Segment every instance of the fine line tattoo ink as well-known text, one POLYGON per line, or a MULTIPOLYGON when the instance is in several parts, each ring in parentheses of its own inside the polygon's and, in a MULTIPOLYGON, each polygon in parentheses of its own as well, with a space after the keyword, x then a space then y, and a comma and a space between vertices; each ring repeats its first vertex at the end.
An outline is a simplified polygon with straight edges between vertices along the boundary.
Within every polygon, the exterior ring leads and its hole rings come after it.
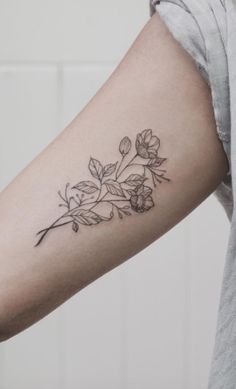
POLYGON ((91 226, 104 221, 110 221, 113 217, 117 216, 121 219, 125 216, 146 212, 155 206, 152 196, 153 189, 150 184, 155 187, 165 181, 172 181, 165 176, 166 170, 159 167, 168 159, 159 157, 158 153, 160 145, 160 139, 156 136, 152 134, 152 129, 146 129, 137 134, 135 142, 135 152, 131 158, 130 155, 132 147, 132 143, 129 137, 125 136, 121 141, 119 145, 120 160, 103 166, 100 161, 94 158, 90 157, 88 168, 93 179, 79 182, 71 187, 69 182, 66 184, 64 192, 58 191, 61 202, 58 207, 63 207, 67 210, 60 216, 49 226, 37 232, 36 236, 40 236, 35 246, 39 245, 50 231, 69 224, 76 234, 82 226, 91 226), (109 213, 105 217, 104 212, 109 213))

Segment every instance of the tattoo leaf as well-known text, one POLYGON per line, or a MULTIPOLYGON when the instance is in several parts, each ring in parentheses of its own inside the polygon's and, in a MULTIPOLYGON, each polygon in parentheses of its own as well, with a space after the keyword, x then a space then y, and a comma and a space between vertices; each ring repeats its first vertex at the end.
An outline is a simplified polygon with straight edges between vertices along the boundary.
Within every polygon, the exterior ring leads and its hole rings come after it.
POLYGON ((122 219, 123 219, 123 215, 120 210, 121 209, 117 209, 119 218, 122 219))
POLYGON ((97 224, 102 221, 105 220, 109 220, 111 219, 100 215, 90 210, 88 210, 80 209, 77 213, 73 215, 79 223, 86 225, 92 225, 97 224))
POLYGON ((122 210, 123 213, 128 216, 132 215, 132 213, 127 211, 122 210))
POLYGON ((131 141, 129 137, 127 136, 125 136, 121 141, 119 146, 119 150, 123 157, 129 153, 131 146, 131 141))
POLYGON ((112 163, 105 165, 105 167, 103 169, 103 176, 106 177, 114 173, 116 169, 117 165, 118 162, 114 163, 112 163))
POLYGON ((82 181, 80 182, 71 188, 75 188, 87 194, 91 194, 95 192, 99 189, 97 185, 94 182, 90 181, 82 181))
POLYGON ((102 179, 103 173, 103 169, 102 164, 98 160, 91 157, 89 163, 89 169, 93 177, 97 178, 100 182, 102 179))
POLYGON ((105 184, 108 191, 110 193, 114 195, 121 196, 121 197, 125 197, 125 195, 121 186, 119 182, 115 181, 116 180, 108 179, 110 180, 107 180, 103 183, 105 184))
POLYGON ((126 207, 119 208, 119 212, 124 212, 122 213, 128 216, 132 215, 132 213, 126 210, 131 208, 128 206, 124 206, 126 207))
POLYGON ((135 186, 143 184, 143 182, 148 178, 143 175, 137 174, 131 174, 124 182, 130 186, 135 186))
POLYGON ((163 158, 158 157, 151 159, 150 160, 147 165, 147 166, 152 168, 154 169, 160 166, 160 164, 161 166, 163 162, 167 160, 167 158, 163 158))
POLYGON ((78 222, 77 224, 75 221, 72 223, 72 228, 74 232, 78 232, 79 228, 78 222))

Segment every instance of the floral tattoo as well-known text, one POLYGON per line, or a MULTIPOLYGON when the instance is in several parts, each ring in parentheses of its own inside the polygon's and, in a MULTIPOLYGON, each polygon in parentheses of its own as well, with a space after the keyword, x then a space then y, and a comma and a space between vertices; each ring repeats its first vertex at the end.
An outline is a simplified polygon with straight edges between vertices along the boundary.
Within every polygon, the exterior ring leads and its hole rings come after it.
POLYGON ((145 183, 151 180, 152 186, 155 187, 160 183, 171 180, 165 176, 166 170, 159 168, 168 158, 161 158, 158 154, 160 143, 160 139, 152 134, 152 129, 146 129, 137 135, 135 142, 135 153, 131 159, 126 162, 132 148, 132 143, 129 137, 125 136, 121 141, 119 145, 119 151, 121 155, 120 161, 108 164, 103 166, 100 161, 94 158, 90 157, 88 168, 94 180, 81 181, 71 187, 69 182, 66 184, 64 192, 58 191, 58 195, 62 201, 58 207, 66 207, 66 212, 60 216, 48 227, 36 233, 41 236, 35 246, 39 245, 51 230, 70 224, 76 234, 79 230, 81 225, 86 226, 91 226, 99 223, 103 221, 108 221, 117 215, 121 219, 125 216, 129 216, 135 213, 139 214, 147 211, 154 207, 154 202, 152 196, 153 188, 145 183), (104 216, 104 211, 109 214, 104 216))

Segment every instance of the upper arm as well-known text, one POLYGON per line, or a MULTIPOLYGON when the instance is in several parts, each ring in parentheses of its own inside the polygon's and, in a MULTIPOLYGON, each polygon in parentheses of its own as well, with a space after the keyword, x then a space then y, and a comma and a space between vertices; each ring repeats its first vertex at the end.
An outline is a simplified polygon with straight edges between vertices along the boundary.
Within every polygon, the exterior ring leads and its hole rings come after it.
POLYGON ((13 335, 45 316, 79 290, 124 261, 157 239, 175 225, 208 196, 219 184, 227 172, 228 167, 226 157, 217 135, 209 88, 199 73, 192 59, 174 39, 156 12, 147 23, 113 74, 85 107, 48 147, 23 170, 0 194, 0 254, 0 331, 2 339, 13 335), (121 175, 116 171, 122 160, 120 172, 138 151, 139 156, 121 175), (153 130, 145 133, 136 141, 137 135, 147 128, 153 130), (164 161, 157 159, 150 169, 150 163, 154 161, 155 154, 164 161), (127 184, 123 182, 132 174, 127 184), (122 212, 117 208, 127 206, 122 212), (119 149, 120 141, 126 137, 119 149), (124 211, 132 213, 125 216, 124 211), (51 226, 47 231, 38 233, 51 226), (139 189, 140 180, 144 180, 139 189), (58 190, 64 198, 59 197, 58 190))

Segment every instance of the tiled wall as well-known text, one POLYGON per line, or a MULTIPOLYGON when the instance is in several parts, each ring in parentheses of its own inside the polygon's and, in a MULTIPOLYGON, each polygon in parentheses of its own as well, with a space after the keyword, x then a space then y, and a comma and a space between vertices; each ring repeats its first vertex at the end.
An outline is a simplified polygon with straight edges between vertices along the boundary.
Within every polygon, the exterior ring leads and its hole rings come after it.
MULTIPOLYGON (((185 219, 159 240, 128 261, 88 286, 44 319, 10 340, 0 345, 0 389, 157 389, 204 389, 206 385, 214 339, 215 325, 229 224, 223 211, 213 194, 185 219)), ((85 105, 111 73, 149 17, 148 0, 102 0, 98 1, 78 0, 0 0, 0 184, 2 188, 55 137, 85 105)))

